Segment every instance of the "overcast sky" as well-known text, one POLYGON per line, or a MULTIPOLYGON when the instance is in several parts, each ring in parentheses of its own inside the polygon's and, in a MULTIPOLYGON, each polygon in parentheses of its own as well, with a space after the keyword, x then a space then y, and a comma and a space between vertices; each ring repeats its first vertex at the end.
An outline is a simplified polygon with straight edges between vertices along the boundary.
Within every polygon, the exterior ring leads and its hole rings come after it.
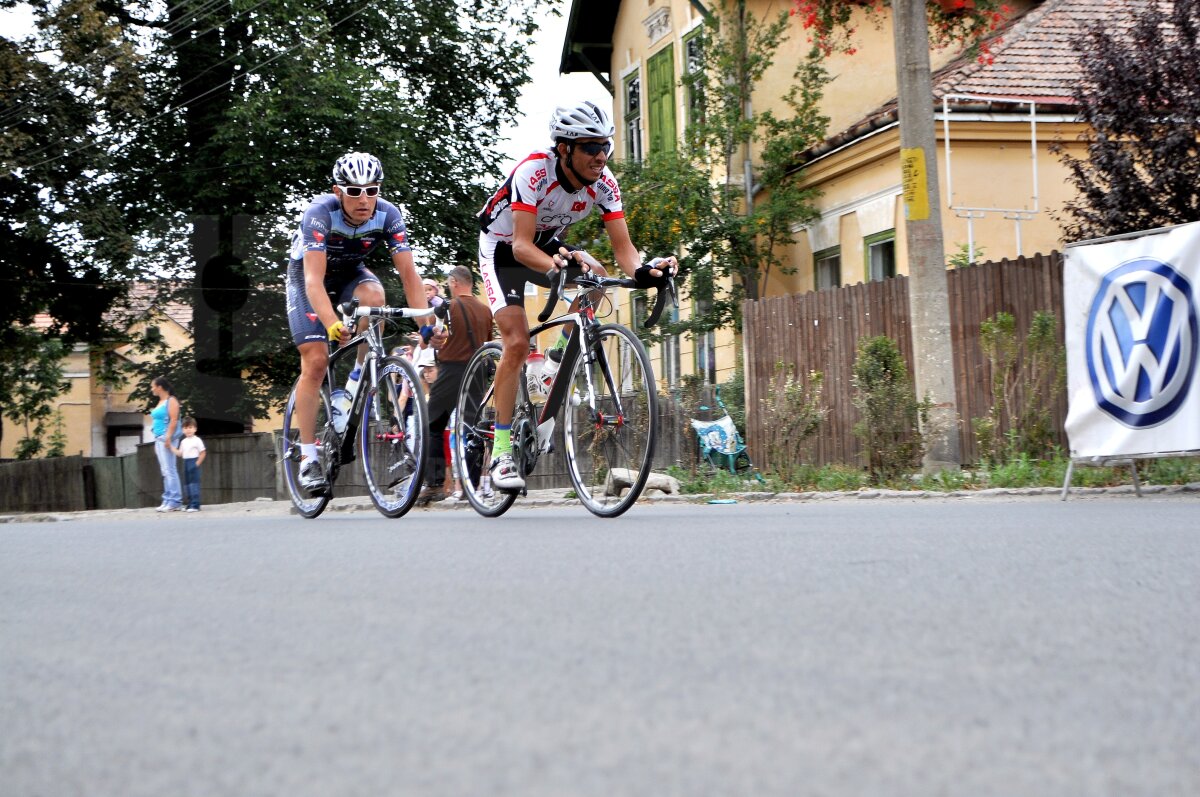
POLYGON ((576 73, 561 76, 558 71, 566 28, 570 0, 561 0, 560 7, 563 13, 561 17, 545 14, 532 51, 531 83, 526 86, 519 104, 520 121, 515 127, 502 129, 501 136, 509 139, 502 149, 510 162, 503 167, 506 173, 516 161, 535 149, 549 145, 548 133, 549 119, 556 105, 591 100, 612 112, 612 98, 598 80, 589 73, 576 73))

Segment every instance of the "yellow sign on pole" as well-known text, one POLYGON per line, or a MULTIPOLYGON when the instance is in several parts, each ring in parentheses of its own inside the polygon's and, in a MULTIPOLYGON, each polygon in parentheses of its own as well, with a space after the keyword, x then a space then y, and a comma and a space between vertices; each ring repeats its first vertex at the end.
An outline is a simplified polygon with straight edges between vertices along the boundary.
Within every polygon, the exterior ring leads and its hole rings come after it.
POLYGON ((926 165, 923 148, 901 148, 902 179, 906 220, 927 220, 930 216, 926 165))

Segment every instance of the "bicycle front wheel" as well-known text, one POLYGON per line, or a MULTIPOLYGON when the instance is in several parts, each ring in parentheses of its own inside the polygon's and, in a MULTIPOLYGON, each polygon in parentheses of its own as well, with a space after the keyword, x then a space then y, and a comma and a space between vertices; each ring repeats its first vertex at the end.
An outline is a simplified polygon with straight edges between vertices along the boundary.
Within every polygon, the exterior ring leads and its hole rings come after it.
POLYGON ((596 329, 594 342, 581 351, 574 370, 564 418, 565 451, 568 471, 578 496, 589 511, 601 517, 616 517, 628 510, 639 498, 649 475, 657 435, 657 395, 653 371, 644 346, 627 328, 615 324, 605 324, 596 329))
POLYGON ((300 437, 295 421, 296 384, 288 395, 284 413, 280 454, 285 485, 293 504, 300 515, 306 518, 316 518, 324 511, 332 497, 333 461, 339 442, 329 420, 331 416, 328 389, 322 386, 319 396, 316 421, 318 459, 331 485, 330 489, 318 494, 311 494, 299 485, 300 457, 300 437))
POLYGON ((463 493, 477 513, 487 517, 496 517, 508 510, 516 500, 516 493, 493 490, 487 470, 490 464, 496 414, 494 388, 495 376, 502 353, 502 346, 491 341, 476 351, 465 369, 456 407, 455 444, 463 493))
POLYGON ((359 437, 360 458, 369 495, 378 511, 388 518, 401 517, 415 504, 421 488, 429 443, 427 408, 415 367, 406 359, 389 356, 379 363, 374 384, 367 386, 359 437))

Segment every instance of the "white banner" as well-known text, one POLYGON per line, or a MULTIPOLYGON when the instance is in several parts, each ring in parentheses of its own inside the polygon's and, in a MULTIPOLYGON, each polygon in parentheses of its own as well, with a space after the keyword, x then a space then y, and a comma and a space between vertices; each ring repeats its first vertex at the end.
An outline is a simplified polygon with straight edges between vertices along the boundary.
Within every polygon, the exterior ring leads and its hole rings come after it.
POLYGON ((1200 359, 1200 292, 1200 221, 1134 237, 1069 247, 1065 250, 1064 299, 1069 408, 1066 427, 1072 458, 1141 456, 1200 451, 1200 386, 1197 372, 1200 359))

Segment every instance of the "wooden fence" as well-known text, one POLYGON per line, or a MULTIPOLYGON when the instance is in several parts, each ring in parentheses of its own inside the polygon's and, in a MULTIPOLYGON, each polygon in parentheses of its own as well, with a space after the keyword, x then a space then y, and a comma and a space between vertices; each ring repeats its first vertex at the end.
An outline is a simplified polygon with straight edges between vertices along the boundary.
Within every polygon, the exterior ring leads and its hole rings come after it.
MULTIPOLYGON (((853 427, 859 416, 853 404, 852 369, 858 340, 883 334, 895 340, 913 372, 907 276, 887 280, 743 303, 748 444, 757 464, 768 464, 763 425, 769 422, 761 408, 777 364, 791 365, 800 376, 816 370, 824 374, 824 404, 830 412, 811 445, 813 463, 862 465, 864 461, 853 427)), ((970 420, 986 416, 991 408, 991 368, 980 347, 980 323, 1003 311, 1014 315, 1018 337, 1024 338, 1036 310, 1052 311, 1058 321, 1058 341, 1063 342, 1062 257, 1058 252, 955 269, 947 272, 961 451, 964 464, 977 462, 979 455, 970 420)), ((1056 398, 1053 409, 1061 446, 1066 444, 1061 427, 1066 416, 1066 393, 1056 398)))

